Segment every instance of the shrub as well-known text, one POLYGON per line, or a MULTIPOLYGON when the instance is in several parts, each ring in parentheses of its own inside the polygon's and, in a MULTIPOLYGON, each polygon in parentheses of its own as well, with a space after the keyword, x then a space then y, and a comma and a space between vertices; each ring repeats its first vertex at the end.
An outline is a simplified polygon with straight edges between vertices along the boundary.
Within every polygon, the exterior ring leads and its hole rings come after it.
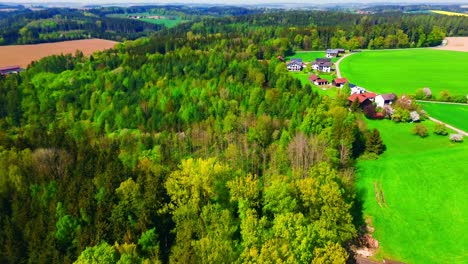
POLYGON ((432 93, 430 89, 431 88, 426 87, 422 89, 424 90, 423 91, 426 99, 430 99, 432 97, 432 93))
POLYGON ((450 136, 449 137, 452 142, 462 142, 463 140, 463 135, 459 134, 450 134, 450 136))
POLYGON ((446 128, 445 124, 439 123, 438 122, 434 128, 434 133, 438 135, 444 135, 444 136, 448 134, 447 128, 446 128))
POLYGON ((411 120, 414 122, 420 121, 420 115, 416 112, 418 111, 412 111, 410 114, 411 120))
POLYGON ((413 129, 413 133, 417 135, 418 135, 423 138, 428 136, 428 131, 427 127, 422 124, 417 124, 413 129))

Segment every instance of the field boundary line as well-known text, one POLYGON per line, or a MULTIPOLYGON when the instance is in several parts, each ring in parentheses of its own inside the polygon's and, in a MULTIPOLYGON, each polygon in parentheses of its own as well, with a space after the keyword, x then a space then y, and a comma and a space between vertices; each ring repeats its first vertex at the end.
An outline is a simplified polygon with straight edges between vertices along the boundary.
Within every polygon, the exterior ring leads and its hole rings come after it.
POLYGON ((468 133, 462 130, 452 126, 439 120, 429 116, 428 117, 431 121, 435 121, 434 122, 443 124, 447 127, 463 135, 468 137, 468 133))
POLYGON ((414 100, 417 102, 429 103, 442 104, 459 105, 468 106, 468 104, 464 103, 449 102, 439 101, 435 101, 419 100, 414 100))

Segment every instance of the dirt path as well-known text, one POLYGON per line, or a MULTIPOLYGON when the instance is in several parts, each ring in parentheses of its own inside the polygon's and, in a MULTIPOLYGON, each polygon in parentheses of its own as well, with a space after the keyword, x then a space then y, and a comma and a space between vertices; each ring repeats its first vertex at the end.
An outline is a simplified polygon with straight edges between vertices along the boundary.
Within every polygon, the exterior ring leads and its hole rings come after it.
POLYGON ((459 105, 468 106, 468 104, 462 103, 449 102, 437 101, 432 101, 420 100, 416 100, 417 102, 430 103, 440 104, 444 104, 459 105))
POLYGON ((341 71, 340 73, 339 66, 340 62, 347 57, 356 53, 349 53, 347 54, 346 54, 338 60, 335 64, 336 73, 338 78, 342 78, 341 71))
POLYGON ((428 117, 430 120, 435 122, 444 124, 446 127, 455 131, 458 133, 468 137, 468 133, 460 129, 454 127, 437 119, 433 118, 429 116, 428 117))

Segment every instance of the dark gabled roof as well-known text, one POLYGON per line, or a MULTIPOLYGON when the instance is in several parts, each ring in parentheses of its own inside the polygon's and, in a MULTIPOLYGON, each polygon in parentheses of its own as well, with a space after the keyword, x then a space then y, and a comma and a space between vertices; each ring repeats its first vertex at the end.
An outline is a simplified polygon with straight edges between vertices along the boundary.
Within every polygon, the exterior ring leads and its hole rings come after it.
POLYGON ((0 71, 12 71, 21 70, 20 66, 16 65, 12 66, 0 67, 0 71))
POLYGON ((303 62, 304 61, 300 58, 291 58, 290 61, 293 62, 294 62, 294 61, 299 63, 302 64, 303 62))
POLYGON ((302 66, 302 63, 296 61, 292 61, 288 63, 287 62, 287 66, 294 64, 301 66, 302 66))
POLYGON ((320 62, 329 62, 332 60, 329 58, 316 58, 315 62, 317 63, 320 62))
POLYGON ((392 93, 393 94, 381 94, 380 96, 386 101, 393 101, 396 97, 396 95, 392 93))
POLYGON ((334 64, 331 62, 325 62, 320 66, 325 67, 330 67, 334 64))
POLYGON ((338 50, 334 49, 327 49, 326 52, 327 53, 335 54, 339 53, 338 50))
POLYGON ((357 86, 357 85, 350 83, 349 84, 350 88, 358 87, 357 86))

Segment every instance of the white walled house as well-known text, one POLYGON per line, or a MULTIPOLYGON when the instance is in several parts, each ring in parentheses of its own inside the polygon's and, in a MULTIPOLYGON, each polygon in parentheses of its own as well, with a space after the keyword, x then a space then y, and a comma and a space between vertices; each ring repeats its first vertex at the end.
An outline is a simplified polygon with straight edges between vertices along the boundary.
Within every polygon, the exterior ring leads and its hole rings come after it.
POLYGON ((287 65, 287 69, 290 71, 302 71, 303 67, 303 64, 302 59, 291 59, 291 60, 287 65))
POLYGON ((380 94, 382 95, 377 95, 375 98, 375 102, 377 107, 381 107, 382 109, 385 105, 389 105, 392 104, 396 97, 396 95, 394 94, 380 94))

